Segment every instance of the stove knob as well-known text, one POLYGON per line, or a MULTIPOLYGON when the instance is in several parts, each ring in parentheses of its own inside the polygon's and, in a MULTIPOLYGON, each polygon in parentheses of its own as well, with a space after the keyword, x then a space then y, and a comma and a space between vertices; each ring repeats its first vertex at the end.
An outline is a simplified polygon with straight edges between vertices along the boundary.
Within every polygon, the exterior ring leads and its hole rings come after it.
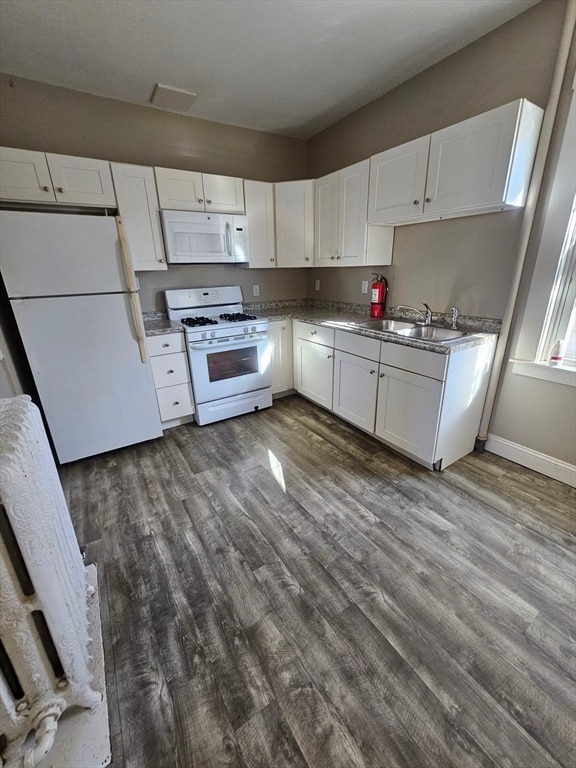
POLYGON ((243 331, 246 335, 249 331, 249 328, 247 327, 246 326, 243 330, 243 331))
POLYGON ((207 337, 206 331, 201 334, 202 338, 202 339, 206 339, 207 337))
POLYGON ((210 335, 212 338, 215 337, 216 334, 215 331, 212 331, 210 334, 210 335))
POLYGON ((254 332, 252 333, 256 332, 256 326, 252 326, 251 328, 251 332, 254 332))

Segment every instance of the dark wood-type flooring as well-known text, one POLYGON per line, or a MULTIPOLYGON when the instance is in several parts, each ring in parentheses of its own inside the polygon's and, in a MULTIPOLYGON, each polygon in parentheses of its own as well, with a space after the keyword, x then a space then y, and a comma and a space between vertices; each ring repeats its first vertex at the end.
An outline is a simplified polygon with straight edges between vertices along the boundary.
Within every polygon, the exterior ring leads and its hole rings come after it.
POLYGON ((441 473, 432 473, 387 450, 383 445, 297 396, 277 401, 272 409, 200 428, 190 424, 169 431, 165 438, 63 466, 60 474, 79 538, 98 567, 114 768, 554 768, 575 766, 576 667, 574 650, 575 582, 575 490, 488 453, 472 454, 441 473))

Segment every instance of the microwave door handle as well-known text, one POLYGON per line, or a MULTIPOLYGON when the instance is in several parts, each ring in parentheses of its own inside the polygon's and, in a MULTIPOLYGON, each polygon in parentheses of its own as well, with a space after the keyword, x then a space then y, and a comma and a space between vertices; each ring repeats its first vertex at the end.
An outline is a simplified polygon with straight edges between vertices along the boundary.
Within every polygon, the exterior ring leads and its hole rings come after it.
POLYGON ((226 251, 229 257, 233 259, 232 247, 232 243, 230 223, 226 221, 225 229, 225 233, 226 251))

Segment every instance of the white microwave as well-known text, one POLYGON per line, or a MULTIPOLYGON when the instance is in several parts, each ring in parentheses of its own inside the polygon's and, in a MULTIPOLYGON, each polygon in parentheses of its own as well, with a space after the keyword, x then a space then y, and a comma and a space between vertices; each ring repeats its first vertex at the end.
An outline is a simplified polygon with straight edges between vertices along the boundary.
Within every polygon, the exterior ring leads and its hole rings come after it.
POLYGON ((170 210, 161 210, 161 216, 168 264, 232 263, 244 263, 248 262, 247 243, 247 216, 237 215, 170 210))

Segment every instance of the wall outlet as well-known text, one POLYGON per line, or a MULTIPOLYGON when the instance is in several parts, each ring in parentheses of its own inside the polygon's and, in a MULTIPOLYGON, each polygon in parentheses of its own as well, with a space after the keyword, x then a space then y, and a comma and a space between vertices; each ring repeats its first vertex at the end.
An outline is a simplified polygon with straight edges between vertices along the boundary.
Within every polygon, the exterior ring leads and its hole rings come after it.
POLYGON ((315 291, 319 291, 320 289, 320 280, 316 279, 318 280, 315 280, 315 291))
POLYGON ((368 284, 369 284, 367 280, 364 281, 363 280, 361 286, 362 294, 367 294, 368 292, 368 284))
POLYGON ((256 297, 260 295, 260 288, 258 284, 254 284, 252 288, 253 288, 253 296, 256 297))

